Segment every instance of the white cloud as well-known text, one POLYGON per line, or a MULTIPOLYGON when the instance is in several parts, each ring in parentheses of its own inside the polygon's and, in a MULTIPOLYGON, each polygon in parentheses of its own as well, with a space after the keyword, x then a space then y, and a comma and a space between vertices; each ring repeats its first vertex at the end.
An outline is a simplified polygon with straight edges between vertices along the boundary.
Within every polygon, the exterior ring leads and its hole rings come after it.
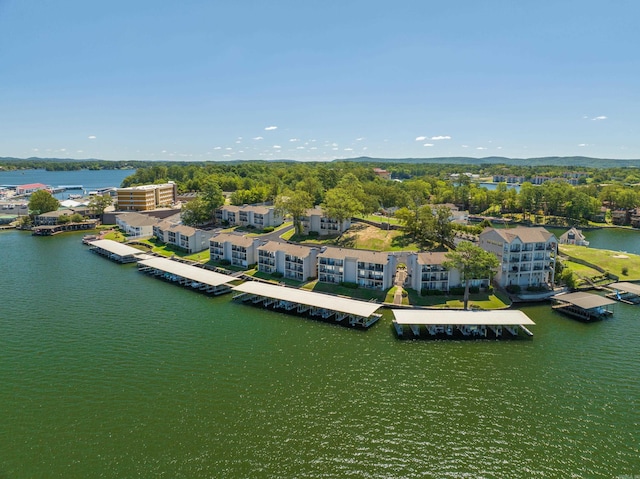
POLYGON ((598 116, 591 119, 595 121, 605 120, 609 117, 605 116, 598 116))
POLYGON ((239 144, 241 144, 241 142, 242 141, 238 140, 234 143, 239 144))
POLYGON ((258 137, 254 137, 253 140, 259 141, 257 140, 261 140, 265 139, 261 136, 256 136, 258 137))
POLYGON ((426 143, 422 146, 429 147, 431 147, 435 145, 431 143, 426 143))
POLYGON ((353 151, 353 149, 351 148, 345 148, 344 151, 353 151))
POLYGON ((368 150, 368 147, 363 147, 362 150, 364 151, 368 150))
POLYGON ((470 146, 468 145, 461 145, 462 148, 467 148, 470 146))
POLYGON ((88 136, 88 139, 92 139, 90 140, 96 139, 96 136, 95 135, 92 135, 88 136))
POLYGON ((267 126, 269 127, 265 127, 265 131, 270 131, 275 130, 279 127, 275 126, 267 126))
POLYGON ((576 145, 580 147, 585 147, 589 145, 585 143, 581 143, 581 144, 576 145))
POLYGON ((415 141, 423 141, 427 139, 427 137, 425 136, 419 136, 415 138, 415 141))
POLYGON ((38 150, 39 152, 39 148, 33 148, 33 151, 37 152, 38 150))
POLYGON ((167 153, 167 150, 162 150, 161 153, 167 153))
POLYGON ((331 149, 334 151, 336 151, 340 148, 335 147, 331 149))
POLYGON ((230 151, 233 149, 230 147, 225 148, 226 151, 230 151))
POLYGON ((75 152, 79 153, 83 153, 83 150, 78 150, 75 152))
POLYGON ((305 148, 304 146, 300 146, 295 149, 299 150, 304 150, 305 148))
POLYGON ((317 147, 311 147, 310 150, 317 150, 317 147))
POLYGON ((450 140, 451 138, 451 136, 447 135, 443 136, 434 136, 429 139, 433 140, 450 140))
POLYGON ((484 147, 478 147, 475 149, 480 150, 485 150, 488 148, 484 147))
POLYGON ((366 138, 362 137, 359 137, 361 138, 356 138, 355 142, 356 141, 362 141, 366 138))
POLYGON ((223 149, 219 146, 212 148, 215 150, 219 150, 223 149))
POLYGON ((288 140, 290 141, 288 142, 296 142, 300 141, 300 140, 296 138, 292 138, 288 140))
POLYGON ((275 149, 279 149, 282 147, 279 145, 274 145, 273 148, 275 149))

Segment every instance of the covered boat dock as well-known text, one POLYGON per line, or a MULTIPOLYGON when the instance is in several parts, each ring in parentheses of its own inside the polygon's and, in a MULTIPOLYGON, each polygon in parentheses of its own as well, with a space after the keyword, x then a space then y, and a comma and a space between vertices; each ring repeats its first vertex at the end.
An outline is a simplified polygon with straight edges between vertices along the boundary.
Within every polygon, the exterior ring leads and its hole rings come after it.
POLYGON ((574 293, 566 293, 557 295, 552 299, 557 303, 552 306, 554 310, 559 311, 582 321, 588 322, 601 320, 613 314, 613 311, 609 309, 610 305, 615 304, 615 301, 596 294, 583 292, 576 292, 574 293))
POLYGON ((613 283, 607 286, 607 288, 613 290, 612 292, 607 294, 606 297, 618 301, 629 304, 640 304, 640 285, 628 282, 616 282, 618 283, 613 283))
POLYGON ((230 282, 237 281, 237 278, 212 271, 206 269, 165 258, 157 257, 150 257, 152 258, 143 259, 138 262, 138 270, 164 280, 210 294, 219 295, 230 291, 230 282))
POLYGON ((233 299, 240 302, 252 304, 298 314, 306 314, 311 317, 352 326, 367 328, 376 322, 382 315, 374 313, 381 307, 378 303, 368 302, 335 296, 261 282, 249 281, 232 288, 238 293, 233 299))
POLYGON ((129 263, 138 261, 141 257, 145 257, 148 255, 143 251, 138 249, 112 240, 96 240, 88 243, 91 251, 106 257, 114 261, 121 263, 129 263))
POLYGON ((393 323, 398 337, 405 337, 405 325, 414 337, 419 337, 424 333, 429 337, 442 337, 485 338, 492 337, 499 338, 504 337, 505 330, 512 337, 518 337, 520 330, 528 336, 534 336, 526 327, 535 324, 526 314, 518 310, 457 310, 423 309, 393 309, 394 318, 393 323))
POLYGON ((520 331, 524 332, 528 337, 534 334, 525 327, 536 324, 528 316, 521 311, 513 309, 491 310, 493 311, 479 310, 416 309, 393 309, 393 324, 399 337, 405 337, 405 327, 408 327, 415 337, 421 336, 423 329, 429 337, 499 338, 504 337, 505 330, 513 337, 517 337, 520 331))

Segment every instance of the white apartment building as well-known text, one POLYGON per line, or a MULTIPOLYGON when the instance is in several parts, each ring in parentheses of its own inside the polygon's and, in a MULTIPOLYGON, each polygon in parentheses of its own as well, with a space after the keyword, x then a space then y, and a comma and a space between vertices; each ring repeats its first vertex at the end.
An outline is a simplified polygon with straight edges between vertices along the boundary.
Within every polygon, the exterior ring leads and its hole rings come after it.
POLYGON ((320 282, 335 283, 345 282, 357 284, 362 287, 377 289, 387 289, 392 286, 395 274, 396 264, 395 256, 390 253, 327 247, 318 256, 318 278, 320 282))
POLYGON ((318 248, 313 248, 285 243, 270 241, 265 244, 258 247, 258 270, 262 272, 271 274, 276 273, 281 273, 283 277, 300 281, 305 281, 316 276, 316 259, 319 252, 318 248))
POLYGON ((220 233, 210 239, 209 246, 211 260, 218 261, 228 260, 231 265, 245 268, 257 263, 257 249, 260 244, 260 239, 228 233, 220 233))

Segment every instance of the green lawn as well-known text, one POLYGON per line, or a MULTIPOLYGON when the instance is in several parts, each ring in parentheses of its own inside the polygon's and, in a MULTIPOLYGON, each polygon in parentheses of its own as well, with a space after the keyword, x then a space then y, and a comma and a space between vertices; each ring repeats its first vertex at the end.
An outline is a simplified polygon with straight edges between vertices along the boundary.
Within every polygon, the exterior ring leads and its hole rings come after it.
POLYGON ((285 239, 304 244, 334 246, 344 248, 369 250, 378 251, 420 251, 419 245, 415 244, 410 236, 406 235, 404 231, 394 230, 385 230, 362 223, 357 223, 339 237, 335 237, 321 238, 298 235, 294 235, 292 231, 282 236, 285 239))
POLYGON ((387 223, 396 225, 400 225, 401 223, 397 218, 393 217, 389 217, 377 215, 363 215, 356 218, 362 218, 366 220, 375 222, 380 223, 387 223))
MULTIPOLYGON (((640 255, 634 254, 582 246, 568 245, 560 245, 559 248, 561 253, 571 258, 576 258, 598 266, 619 277, 621 281, 640 280, 640 255), (623 274, 623 268, 627 268, 627 275, 623 274)), ((579 269, 575 269, 577 273, 582 274, 579 269)), ((571 267, 574 263, 569 263, 571 267)))
MULTIPOLYGON (((435 296, 421 296, 414 290, 408 288, 409 300, 410 305, 428 306, 457 309, 462 309, 464 305, 462 296, 453 296, 449 295, 435 296)), ((510 300, 500 292, 495 292, 491 294, 484 292, 476 294, 470 294, 469 308, 476 307, 482 309, 501 309, 510 305, 510 300)))
POLYGON ((149 239, 139 240, 138 242, 146 244, 152 247, 152 252, 159 254, 166 257, 176 256, 194 261, 203 262, 208 262, 210 258, 210 253, 208 249, 194 254, 190 254, 176 247, 159 242, 154 237, 149 239))
MULTIPOLYGON (((396 291, 398 287, 397 286, 393 286, 393 287, 389 289, 386 295, 384 302, 393 304, 394 302, 394 298, 396 291)), ((405 294, 402 299, 402 305, 406 305, 406 306, 410 305, 408 296, 409 295, 405 294)), ((402 288, 400 288, 404 291, 407 291, 402 288)))

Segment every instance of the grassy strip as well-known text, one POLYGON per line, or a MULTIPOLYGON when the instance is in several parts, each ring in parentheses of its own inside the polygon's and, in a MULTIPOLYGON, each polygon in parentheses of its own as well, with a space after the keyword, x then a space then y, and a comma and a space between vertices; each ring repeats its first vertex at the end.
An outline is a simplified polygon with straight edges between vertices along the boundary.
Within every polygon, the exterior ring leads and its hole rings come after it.
MULTIPOLYGON (((443 308, 462 309, 464 305, 462 296, 450 296, 446 295, 436 296, 420 296, 414 289, 408 289, 409 303, 413 305, 438 307, 443 308)), ((487 310, 494 309, 501 309, 507 307, 510 303, 509 299, 500 292, 496 292, 492 294, 484 293, 470 294, 469 308, 474 307, 487 310)))
MULTIPOLYGON (((573 245, 560 245, 559 248, 561 253, 571 258, 576 258, 598 266, 611 273, 618 276, 621 281, 631 281, 640 280, 640 255, 609 250, 573 245), (623 274, 623 268, 626 268, 627 274, 623 274)), ((569 267, 573 267, 576 263, 569 262, 569 267)), ((575 270, 584 276, 588 276, 577 269, 575 270)), ((596 274, 601 276, 601 273, 596 274)))
POLYGON ((154 238, 149 238, 151 239, 137 240, 141 243, 147 244, 152 248, 152 252, 159 254, 166 257, 176 256, 193 261, 203 262, 208 262, 210 258, 210 253, 208 249, 200 252, 191 254, 172 245, 165 244, 160 242, 154 238))
POLYGON ((334 284, 324 283, 316 281, 314 282, 308 283, 303 287, 305 289, 321 293, 327 293, 350 297, 355 299, 370 300, 374 300, 382 302, 385 300, 386 295, 385 291, 362 288, 350 288, 334 284))

